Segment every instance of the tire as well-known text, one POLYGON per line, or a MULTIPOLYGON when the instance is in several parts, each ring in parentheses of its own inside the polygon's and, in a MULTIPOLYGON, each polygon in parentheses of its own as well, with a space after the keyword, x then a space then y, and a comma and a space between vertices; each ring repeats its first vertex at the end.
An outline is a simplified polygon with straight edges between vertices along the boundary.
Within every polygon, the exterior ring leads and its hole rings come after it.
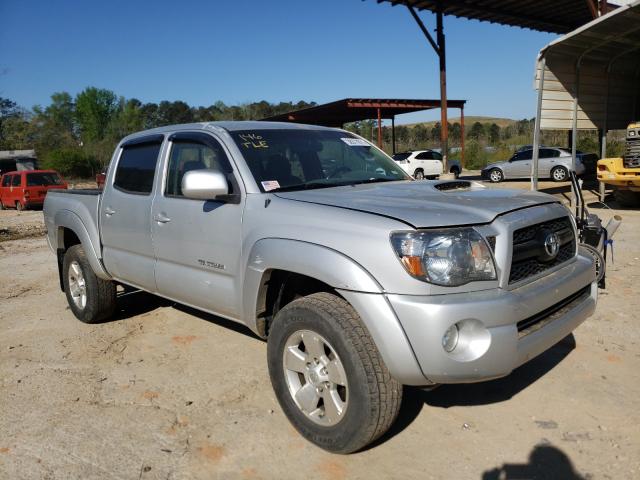
POLYGON ((74 245, 68 249, 64 256, 63 267, 63 276, 64 288, 68 303, 76 318, 85 323, 97 323, 112 316, 116 307, 116 287, 113 282, 101 279, 95 275, 90 265, 83 248, 81 245, 74 245))
POLYGON ((423 170, 417 169, 414 173, 414 177, 416 180, 420 180, 424 179, 424 175, 423 170))
POLYGON ((551 175, 551 179, 555 182, 563 182, 568 180, 569 174, 566 168, 565 167, 557 166, 552 169, 550 175, 551 175))
POLYGON ((498 168, 494 168, 489 171, 488 176, 489 179, 491 183, 499 183, 503 181, 504 180, 504 176, 503 172, 499 169, 498 168))
POLYGON ((460 170, 457 168, 453 168, 450 170, 450 174, 451 172, 457 180, 458 179, 460 175, 460 170))
POLYGON ((343 299, 329 293, 317 293, 292 301, 277 313, 269 332, 267 353, 270 378, 280 405, 290 422, 307 440, 328 451, 345 454, 360 450, 386 432, 396 419, 402 399, 402 385, 392 378, 373 341, 354 309, 343 299), (299 400, 307 400, 307 413, 298 405, 303 402, 294 399, 294 392, 298 392, 299 400), (321 352, 317 363, 311 356, 317 352, 321 352), (332 405, 332 409, 325 408, 325 398, 332 405), (312 392, 309 396, 300 394, 302 390, 312 392))
POLYGON ((616 189, 613 193, 615 201, 617 202, 620 207, 627 208, 632 208, 640 206, 640 192, 637 192, 629 190, 624 190, 616 189))
POLYGON ((15 205, 17 211, 24 211, 25 209, 24 205, 19 201, 17 201, 15 205))
POLYGON ((5 209, 4 205, 0 199, 0 210, 4 210, 5 209))

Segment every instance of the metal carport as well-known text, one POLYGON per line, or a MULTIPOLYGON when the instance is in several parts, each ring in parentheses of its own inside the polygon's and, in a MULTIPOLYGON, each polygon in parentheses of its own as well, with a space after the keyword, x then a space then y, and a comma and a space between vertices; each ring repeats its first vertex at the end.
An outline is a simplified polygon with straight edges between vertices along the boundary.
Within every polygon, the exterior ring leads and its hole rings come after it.
POLYGON ((576 139, 578 130, 598 129, 600 133, 602 158, 606 157, 606 131, 616 129, 625 129, 628 123, 637 119, 640 113, 640 0, 636 0, 592 21, 552 42, 540 51, 537 59, 535 75, 535 86, 538 92, 538 102, 533 145, 532 188, 537 189, 539 143, 541 129, 568 130, 572 132, 572 153, 574 166, 576 157, 576 139))
MULTIPOLYGON (((395 119, 397 115, 433 109, 441 107, 441 101, 433 99, 390 99, 368 98, 347 98, 332 102, 269 117, 261 119, 267 121, 281 121, 321 125, 333 127, 343 127, 345 123, 371 119, 377 119, 378 146, 382 149, 382 130, 381 119, 389 119, 392 123, 392 151, 396 154, 395 129, 395 119)), ((462 137, 461 142, 462 165, 464 166, 464 106, 467 100, 447 100, 447 108, 460 108, 462 137)))

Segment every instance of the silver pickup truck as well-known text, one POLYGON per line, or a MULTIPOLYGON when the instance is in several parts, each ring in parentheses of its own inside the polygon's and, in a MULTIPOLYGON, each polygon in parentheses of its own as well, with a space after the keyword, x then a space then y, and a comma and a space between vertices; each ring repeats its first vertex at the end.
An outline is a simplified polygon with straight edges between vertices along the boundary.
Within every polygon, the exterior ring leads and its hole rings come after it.
POLYGON ((131 286, 242 323, 267 341, 267 365, 275 393, 288 419, 303 436, 326 450, 344 453, 359 450, 387 431, 398 415, 404 385, 432 387, 438 384, 475 382, 502 377, 558 342, 594 312, 597 296, 595 260, 579 246, 574 217, 552 196, 533 192, 491 189, 470 181, 414 181, 383 152, 360 137, 341 129, 268 122, 223 122, 170 126, 129 135, 116 147, 103 190, 52 191, 45 197, 44 214, 50 246, 57 256, 61 286, 76 317, 87 324, 107 319, 117 307, 116 285, 131 286))

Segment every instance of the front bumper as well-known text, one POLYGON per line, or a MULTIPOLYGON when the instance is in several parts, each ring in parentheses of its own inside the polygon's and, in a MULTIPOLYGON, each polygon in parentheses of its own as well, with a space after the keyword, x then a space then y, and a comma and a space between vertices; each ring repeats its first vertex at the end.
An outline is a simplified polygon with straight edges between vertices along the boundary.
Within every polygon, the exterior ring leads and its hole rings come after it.
POLYGON ((516 289, 510 290, 498 289, 459 294, 427 296, 390 295, 386 296, 409 341, 423 374, 430 383, 465 383, 483 381, 507 375, 519 366, 548 349, 570 333, 595 311, 597 296, 594 262, 590 257, 579 255, 571 263, 557 271, 516 289), (459 345, 449 354, 442 348, 442 339, 445 332, 454 323, 461 325, 459 345), (532 328, 522 329, 523 320, 541 318, 532 328), (552 306, 562 305, 563 300, 574 299, 570 302, 546 314, 552 306))

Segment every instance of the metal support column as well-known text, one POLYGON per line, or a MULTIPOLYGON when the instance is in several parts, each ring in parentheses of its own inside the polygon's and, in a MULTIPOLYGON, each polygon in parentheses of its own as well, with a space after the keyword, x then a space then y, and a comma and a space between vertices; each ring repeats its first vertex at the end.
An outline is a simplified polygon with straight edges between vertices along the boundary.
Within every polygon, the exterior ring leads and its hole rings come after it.
POLYGON ((448 121, 447 102, 446 79, 446 60, 445 39, 443 21, 442 3, 438 1, 436 14, 437 22, 437 27, 436 31, 439 50, 440 88, 441 98, 441 152, 443 160, 443 171, 448 173, 448 121))
POLYGON ((442 3, 438 1, 436 16, 436 32, 437 44, 418 15, 415 10, 411 5, 407 5, 407 8, 439 58, 440 80, 441 102, 441 151, 443 158, 443 167, 445 172, 448 172, 447 158, 448 156, 448 130, 447 107, 446 78, 446 60, 445 39, 443 23, 443 18, 442 3))
POLYGON ((537 110, 534 127, 533 138, 532 166, 531 177, 531 190, 538 190, 539 160, 539 152, 540 140, 541 122, 542 106, 544 90, 544 83, 546 64, 546 60, 543 56, 539 64, 539 74, 540 76, 538 84, 538 95, 537 110))
POLYGON ((391 119, 391 124, 392 128, 391 132, 392 136, 392 154, 396 155, 396 146, 395 127, 395 115, 393 115, 391 119))
POLYGON ((465 129, 464 112, 464 108, 462 107, 460 108, 461 122, 461 132, 460 130, 461 138, 461 156, 460 169, 462 170, 465 166, 465 129))
POLYGON ((381 109, 377 107, 377 136, 378 138, 377 143, 379 148, 382 148, 382 135, 381 114, 381 109))

